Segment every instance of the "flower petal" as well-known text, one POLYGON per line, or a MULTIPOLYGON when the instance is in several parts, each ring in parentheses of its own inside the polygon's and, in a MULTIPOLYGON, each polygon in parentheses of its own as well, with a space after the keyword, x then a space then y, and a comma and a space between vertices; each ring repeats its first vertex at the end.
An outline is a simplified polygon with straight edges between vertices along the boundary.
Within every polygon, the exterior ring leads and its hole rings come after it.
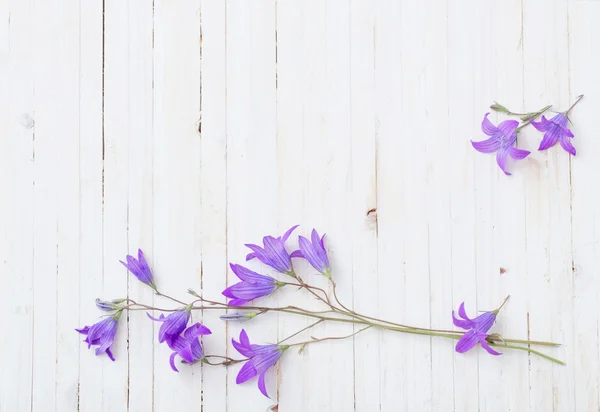
POLYGON ((483 133, 489 136, 493 136, 494 134, 498 132, 498 128, 492 124, 490 120, 488 118, 489 112, 484 115, 484 117, 481 126, 483 133))
POLYGON ((542 116, 542 120, 541 122, 537 122, 533 120, 529 122, 539 131, 544 132, 548 130, 548 128, 553 124, 544 116, 542 116))
POLYGON ((488 336, 484 334, 482 335, 480 335, 480 343, 483 348, 489 353, 496 356, 501 355, 501 354, 490 347, 485 338, 488 336))
POLYGON ((493 153, 500 149, 501 145, 500 140, 495 137, 490 137, 489 139, 482 141, 477 142, 471 141, 473 147, 478 151, 482 153, 493 153))
POLYGON ((453 310, 452 314, 453 320, 454 325, 463 329, 471 329, 473 326, 473 322, 469 320, 464 320, 456 318, 456 317, 453 310))
POLYGON ((545 133, 543 138, 538 149, 539 150, 546 150, 555 145, 558 141, 559 137, 560 128, 554 126, 551 128, 545 133))
POLYGON ((574 156, 576 155, 576 151, 575 147, 571 144, 569 136, 565 135, 561 135, 559 139, 560 144, 563 149, 569 153, 574 156))
POLYGON ((506 175, 512 175, 506 169, 506 163, 508 155, 508 150, 504 149, 503 150, 499 150, 496 154, 496 158, 497 162, 498 165, 505 174, 506 175))
POLYGON ((245 382, 254 377, 257 373, 252 363, 252 360, 250 360, 245 363, 240 370, 236 378, 236 384, 240 384, 245 382))
POLYGON ((501 131, 504 136, 508 137, 514 134, 515 131, 519 124, 519 122, 515 120, 507 120, 498 124, 497 128, 501 131))
POLYGON ((170 357, 170 363, 171 367, 175 372, 179 372, 175 365, 175 356, 178 354, 175 352, 173 352, 170 357))
POLYGON ((265 373, 263 373, 259 375, 258 382, 258 387, 262 394, 266 397, 270 399, 270 398, 267 392, 265 382, 265 373))
POLYGON ((293 251, 290 255, 291 258, 305 258, 300 250, 295 250, 297 251, 293 251))
POLYGON ((472 321, 467 315, 465 309, 465 304, 463 301, 459 306, 458 313, 461 318, 468 321, 472 321))
POLYGON ((299 225, 294 225, 296 226, 293 226, 285 232, 282 238, 282 242, 285 243, 291 234, 299 225))
POLYGON ((513 146, 509 147, 508 152, 511 157, 516 160, 520 160, 526 158, 530 153, 529 151, 517 148, 513 146))
POLYGON ((456 352, 460 353, 464 353, 471 349, 476 345, 479 340, 479 338, 474 330, 469 330, 459 340, 456 345, 456 352))

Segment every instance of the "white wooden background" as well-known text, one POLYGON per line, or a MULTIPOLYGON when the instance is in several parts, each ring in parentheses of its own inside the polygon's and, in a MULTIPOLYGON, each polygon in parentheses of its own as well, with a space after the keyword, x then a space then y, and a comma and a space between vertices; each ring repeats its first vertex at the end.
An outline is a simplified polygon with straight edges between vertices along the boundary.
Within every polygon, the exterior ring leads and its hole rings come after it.
MULTIPOLYGON (((597 129, 600 87, 600 1, 590 0, 85 0, 0 0, 0 408, 1 412, 140 411, 263 411, 278 403, 280 412, 307 411, 596 411, 600 406, 600 262, 596 230, 600 230, 600 142, 597 129), (235 280, 225 263, 244 261, 246 242, 258 242, 265 233, 277 235, 298 222, 304 235, 314 226, 326 232, 336 278, 345 301, 362 311, 424 326, 451 328, 451 310, 465 299, 469 313, 495 307, 509 293, 512 297, 493 330, 509 337, 559 341, 565 346, 548 352, 568 362, 566 368, 515 351, 493 358, 479 348, 464 355, 455 354, 452 341, 369 331, 349 341, 317 344, 299 356, 290 350, 266 380, 273 399, 260 396, 255 381, 236 387, 238 368, 182 368, 180 375, 170 371, 167 346, 156 344, 157 327, 140 311, 121 321, 114 350, 117 362, 93 355, 73 329, 98 320, 94 299, 128 296, 166 305, 127 273, 118 261, 141 246, 150 258, 159 287, 185 299, 188 286, 214 297, 235 280), (527 129, 519 144, 534 152, 506 178, 491 157, 474 152, 468 139, 481 140, 480 121, 493 99, 515 110, 534 110, 550 103, 563 110, 581 92, 587 95, 572 116, 577 156, 572 158, 558 147, 537 153, 540 134, 527 129)), ((245 324, 253 341, 275 341, 308 324, 304 319, 272 315, 245 324)), ((215 333, 204 340, 207 352, 222 353, 241 327, 196 314, 215 333)), ((304 292, 278 291, 273 302, 316 305, 304 292)), ((344 334, 350 329, 326 324, 310 334, 317 336, 344 334)), ((324 278, 309 277, 324 286, 324 278)))

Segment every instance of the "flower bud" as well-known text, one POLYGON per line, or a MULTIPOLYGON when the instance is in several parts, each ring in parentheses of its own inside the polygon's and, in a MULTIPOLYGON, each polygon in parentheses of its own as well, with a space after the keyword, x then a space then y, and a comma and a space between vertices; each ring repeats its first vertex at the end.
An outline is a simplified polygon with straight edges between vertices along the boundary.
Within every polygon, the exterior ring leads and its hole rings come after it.
POLYGON ((507 108, 496 102, 489 107, 494 111, 509 114, 510 112, 507 108))
POLYGON ((256 312, 252 312, 242 313, 236 312, 238 313, 231 313, 225 314, 220 316, 220 319, 224 321, 239 322, 245 322, 257 316, 259 314, 256 312))
POLYGON ((126 299, 117 299, 110 301, 104 301, 98 298, 97 298, 95 302, 97 307, 100 309, 104 311, 110 311, 122 309, 121 305, 119 304, 124 303, 126 299))

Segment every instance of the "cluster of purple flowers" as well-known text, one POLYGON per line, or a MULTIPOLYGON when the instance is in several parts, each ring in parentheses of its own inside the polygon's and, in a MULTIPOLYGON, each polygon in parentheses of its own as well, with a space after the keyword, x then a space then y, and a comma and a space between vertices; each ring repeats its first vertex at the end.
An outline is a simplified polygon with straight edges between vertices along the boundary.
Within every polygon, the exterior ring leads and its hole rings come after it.
MULTIPOLYGON (((280 273, 296 278, 291 258, 302 258, 309 262, 311 266, 331 280, 331 269, 323 238, 313 228, 310 240, 302 235, 298 239, 299 249, 288 253, 285 243, 297 226, 293 226, 281 237, 264 236, 262 247, 254 244, 246 245, 253 251, 247 256, 247 260, 257 259, 280 273)), ((170 363, 172 370, 179 372, 174 361, 178 355, 184 363, 208 362, 199 337, 212 334, 207 327, 199 323, 194 323, 189 326, 193 306, 191 304, 172 312, 166 318, 163 313, 157 318, 147 314, 150 319, 161 323, 158 333, 158 343, 166 343, 171 350, 170 363)), ((238 340, 232 339, 232 345, 245 359, 239 360, 245 362, 237 375, 236 383, 240 384, 258 376, 258 388, 263 395, 268 397, 265 380, 266 372, 275 365, 289 345, 275 344, 260 345, 251 343, 246 331, 242 329, 238 340)), ((260 274, 238 264, 230 264, 231 270, 241 281, 224 290, 221 294, 230 299, 228 307, 239 307, 253 300, 271 294, 279 288, 288 284, 269 276, 260 274)), ((97 344, 96 355, 106 353, 110 359, 115 360, 110 348, 114 341, 119 319, 123 311, 127 309, 127 298, 110 301, 96 300, 97 306, 102 310, 114 313, 94 325, 76 330, 82 334, 87 335, 85 341, 89 347, 97 344)), ((498 310, 484 313, 472 320, 466 315, 463 302, 458 311, 459 319, 452 312, 454 325, 467 330, 456 344, 456 351, 460 353, 468 351, 478 343, 491 354, 500 355, 487 343, 488 333, 495 320, 498 310)), ((138 259, 127 255, 127 263, 122 262, 134 276, 160 294, 154 282, 152 272, 141 250, 138 250, 138 259)), ((224 320, 241 322, 254 318, 259 312, 229 313, 220 317, 224 320)))
MULTIPOLYGON (((319 237, 317 231, 313 229, 310 240, 302 236, 298 238, 299 249, 292 252, 287 251, 285 243, 297 226, 293 226, 281 237, 264 236, 262 247, 254 244, 245 245, 252 251, 247 255, 246 260, 258 259, 278 272, 296 278, 291 258, 302 258, 308 261, 314 268, 325 276, 331 278, 329 261, 324 244, 324 236, 319 237)), ((177 355, 186 363, 191 364, 205 360, 203 349, 199 337, 212 333, 207 327, 197 322, 188 326, 191 316, 192 304, 171 313, 166 317, 162 314, 157 318, 147 314, 150 319, 162 323, 158 333, 158 343, 166 343, 173 352, 170 357, 171 368, 178 372, 175 362, 177 355)), ((262 345, 250 344, 246 330, 241 331, 239 342, 232 338, 232 345, 239 353, 247 358, 236 379, 238 385, 258 375, 258 386, 261 392, 268 397, 265 382, 265 372, 274 365, 289 346, 272 344, 262 345)), ((239 307, 255 299, 269 295, 288 283, 279 281, 270 276, 260 274, 238 264, 230 263, 230 269, 241 281, 223 290, 222 294, 229 299, 228 306, 239 307)), ((96 355, 106 353, 113 362, 114 358, 110 348, 117 332, 118 321, 122 313, 127 308, 122 305, 127 299, 104 301, 97 299, 96 304, 102 311, 115 312, 92 326, 76 329, 79 333, 87 335, 85 341, 89 347, 97 344, 96 355)), ((150 287, 158 293, 151 270, 142 251, 138 249, 138 258, 128 255, 125 262, 120 261, 136 278, 150 287)), ((246 313, 231 313, 221 316, 222 320, 242 322, 257 316, 257 311, 246 313)))
MULTIPOLYGON (((530 153, 529 151, 516 148, 517 135, 521 128, 531 123, 538 131, 545 132, 538 149, 539 151, 546 150, 552 147, 557 143, 567 152, 575 157, 576 151, 570 140, 575 136, 567 126, 569 112, 573 107, 583 96, 580 96, 573 106, 566 111, 557 114, 549 120, 543 115, 541 122, 534 121, 532 117, 524 116, 525 123, 520 126, 518 120, 507 120, 502 122, 497 125, 492 124, 488 118, 489 113, 485 114, 481 127, 484 134, 490 137, 486 140, 477 142, 471 141, 473 147, 478 151, 482 153, 496 153, 496 161, 501 170, 507 175, 512 174, 507 171, 506 163, 509 157, 515 160, 525 159, 530 153)), ((494 110, 509 114, 513 114, 501 105, 496 104, 491 106, 494 110)), ((530 115, 540 115, 543 111, 530 115)))

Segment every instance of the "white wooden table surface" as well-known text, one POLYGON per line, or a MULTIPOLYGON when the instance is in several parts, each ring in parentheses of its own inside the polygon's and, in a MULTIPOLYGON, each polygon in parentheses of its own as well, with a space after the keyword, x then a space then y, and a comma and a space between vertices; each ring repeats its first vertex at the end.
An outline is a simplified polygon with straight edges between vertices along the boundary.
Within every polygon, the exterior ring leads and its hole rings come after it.
MULTIPOLYGON (((590 0, 176 0, 0 0, 0 408, 1 412, 140 411, 262 412, 279 403, 279 412, 418 411, 597 411, 600 406, 600 262, 596 230, 600 230, 600 142, 597 126, 600 109, 600 1, 590 0), (427 327, 451 328, 451 311, 465 300, 470 313, 496 307, 508 293, 512 296, 492 330, 509 337, 559 341, 565 346, 548 352, 568 363, 563 367, 519 351, 492 358, 479 347, 463 355, 455 353, 452 341, 368 331, 349 341, 316 344, 300 356, 290 350, 266 380, 273 399, 264 398, 253 383, 234 385, 238 368, 193 367, 172 373, 168 360, 170 349, 156 342, 157 327, 140 311, 121 321, 114 350, 117 361, 95 356, 73 329, 99 320, 94 298, 129 297, 169 305, 128 275, 118 260, 140 247, 148 254, 159 286, 183 299, 189 286, 214 299, 235 279, 226 262, 244 263, 245 244, 268 234, 278 235, 293 224, 301 224, 300 233, 307 234, 313 226, 326 233, 334 272, 344 300, 358 310, 427 327), (468 140, 483 140, 479 122, 494 99, 514 110, 536 110, 550 103, 563 110, 582 92, 587 96, 572 114, 576 158, 557 147, 538 153, 539 133, 527 129, 519 143, 533 154, 513 167, 513 177, 503 176, 493 157, 474 152, 468 140)), ((276 341, 309 324, 299 317, 264 316, 244 325, 254 341, 276 341)), ((240 325, 226 325, 213 314, 194 315, 214 331, 204 341, 207 352, 236 354, 228 341, 239 333, 240 325)), ((304 292, 281 290, 270 302, 318 306, 304 292)), ((349 328, 325 324, 303 337, 345 334, 349 328)), ((324 278, 310 278, 324 287, 324 278)))

